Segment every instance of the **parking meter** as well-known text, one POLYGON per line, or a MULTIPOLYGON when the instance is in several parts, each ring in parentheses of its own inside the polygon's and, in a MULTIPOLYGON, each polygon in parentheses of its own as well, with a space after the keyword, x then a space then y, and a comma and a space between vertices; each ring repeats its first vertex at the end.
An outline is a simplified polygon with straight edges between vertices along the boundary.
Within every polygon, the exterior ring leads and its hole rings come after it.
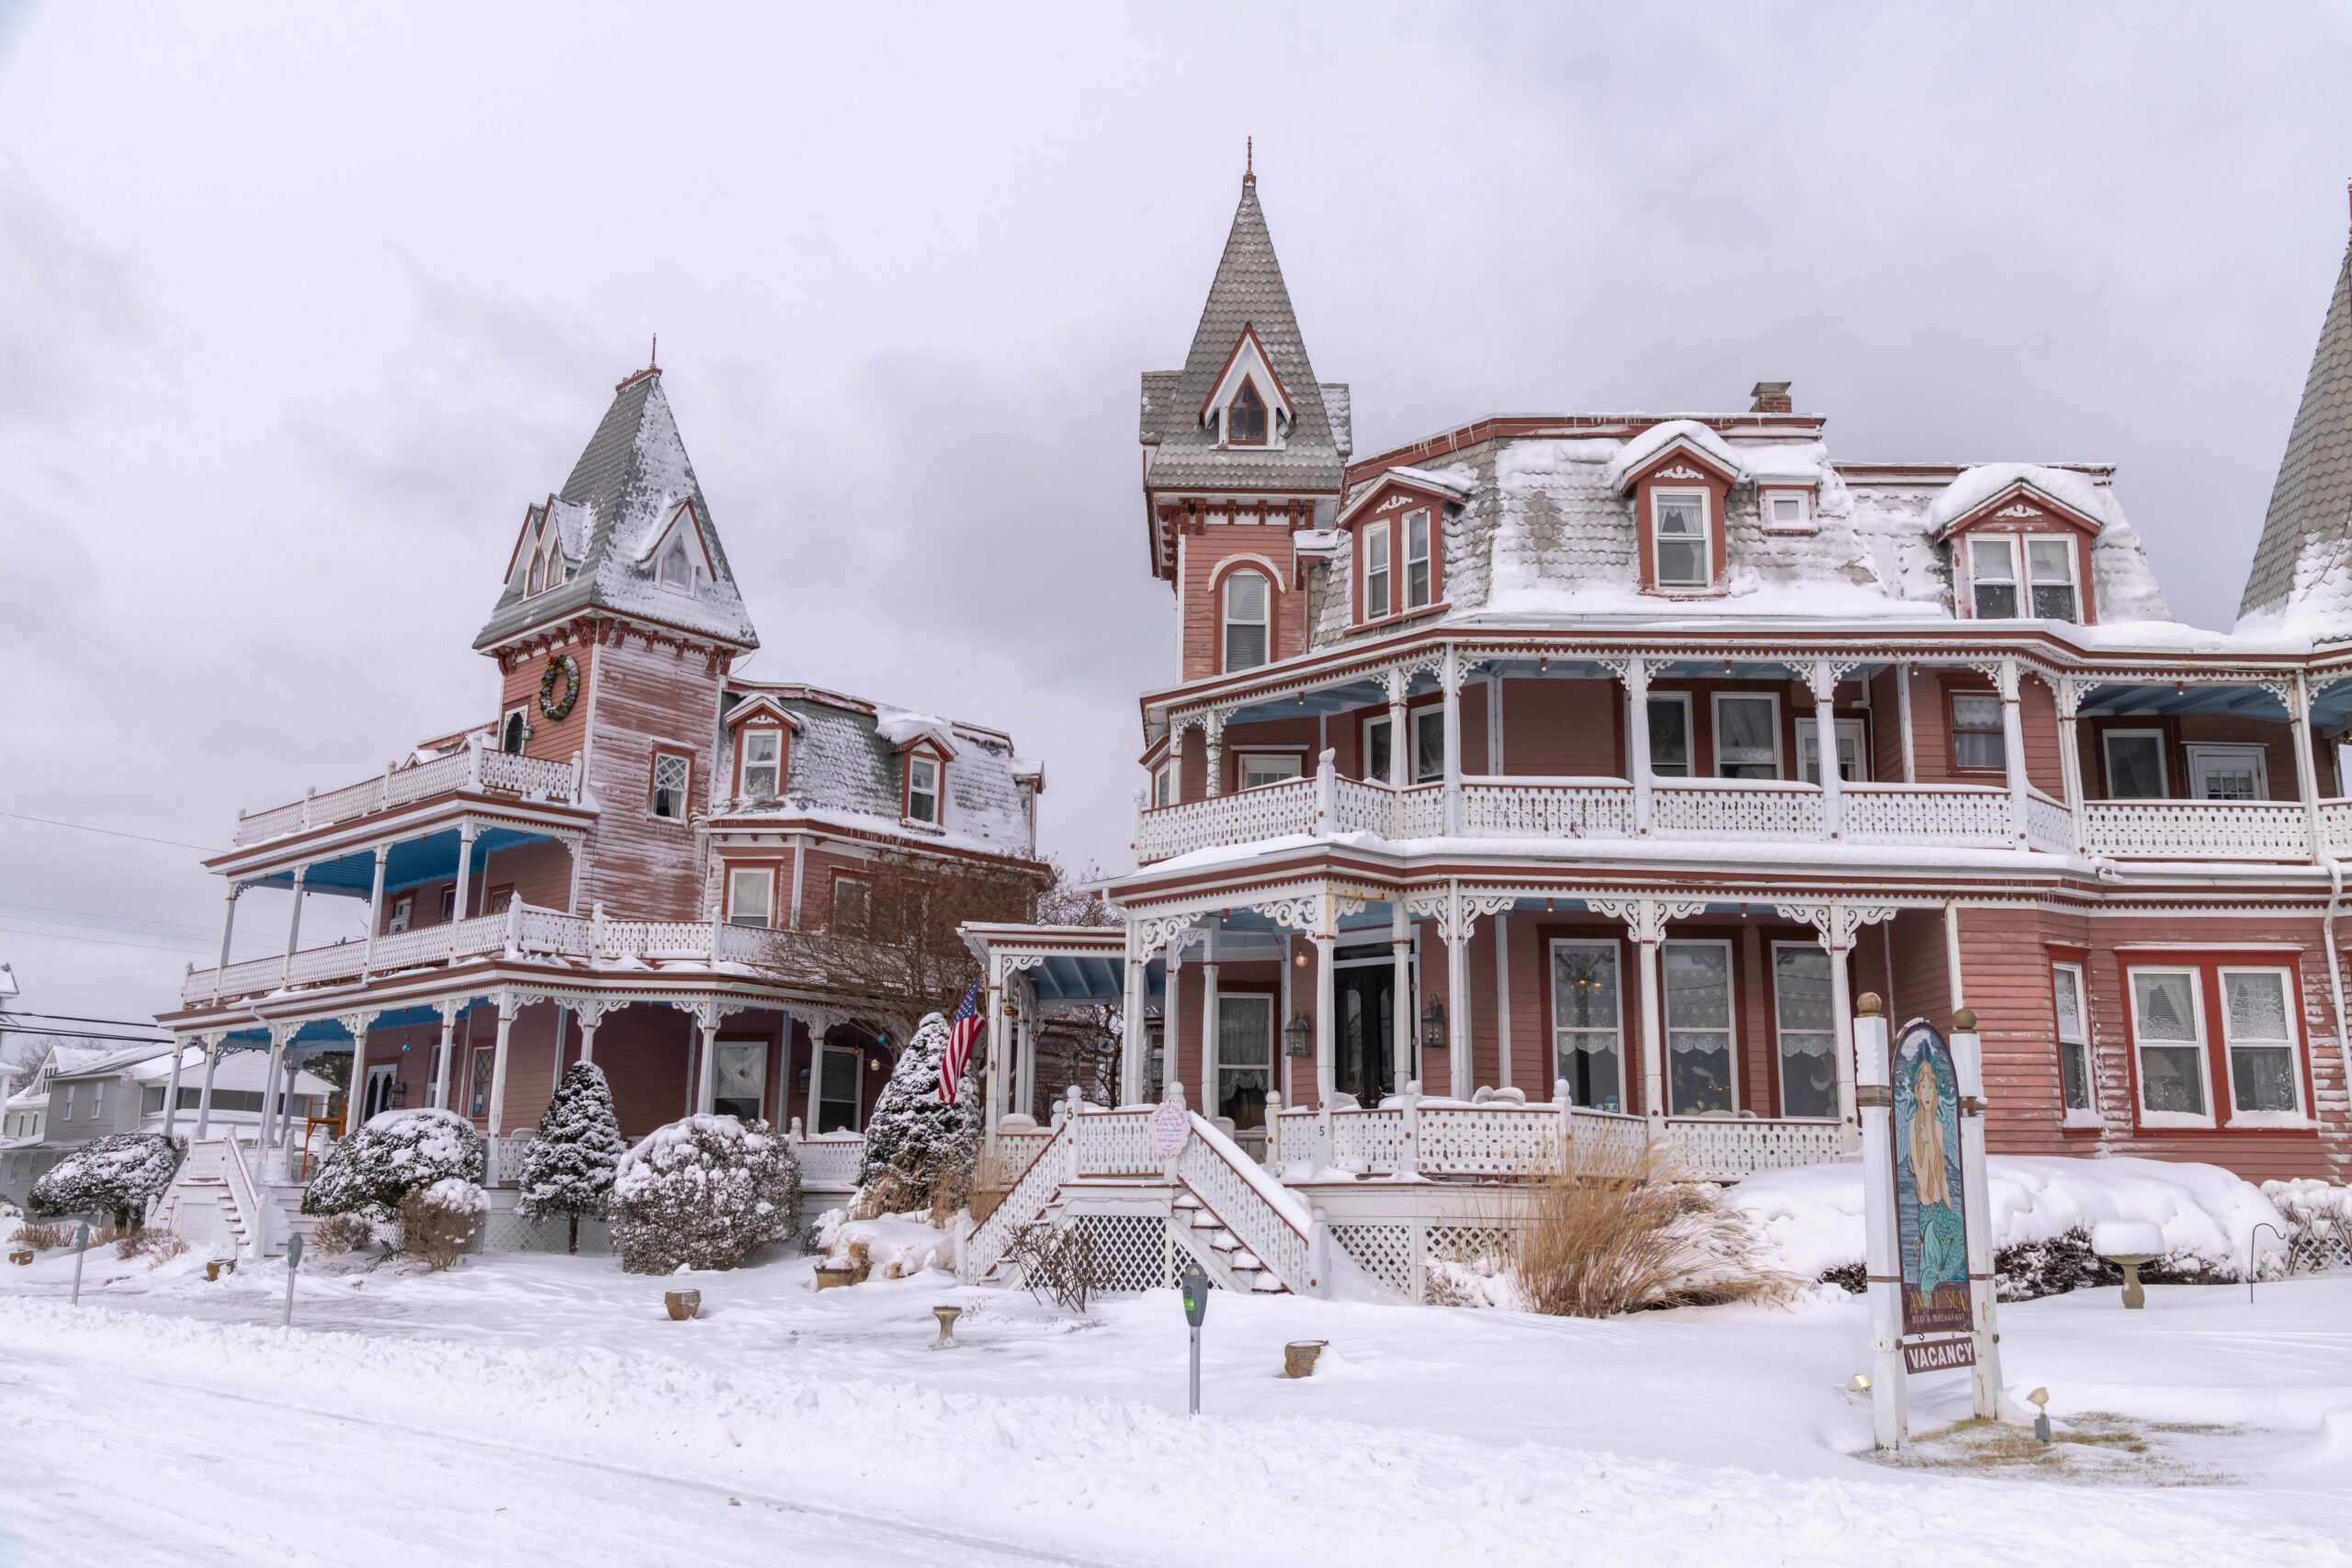
POLYGON ((289 1326, 294 1298, 295 1278, 303 1253, 304 1238, 298 1230, 289 1235, 286 1256, 288 1275, 282 1323, 282 1326, 289 1326))
POLYGON ((1210 1280, 1195 1259, 1187 1263, 1180 1276, 1180 1289, 1190 1337, 1189 1412, 1197 1416, 1200 1406, 1200 1330, 1205 1315, 1210 1280))
POLYGON ((91 1235, 91 1228, 85 1221, 78 1224, 76 1235, 76 1259, 71 1303, 77 1305, 82 1282, 84 1260, 91 1235))

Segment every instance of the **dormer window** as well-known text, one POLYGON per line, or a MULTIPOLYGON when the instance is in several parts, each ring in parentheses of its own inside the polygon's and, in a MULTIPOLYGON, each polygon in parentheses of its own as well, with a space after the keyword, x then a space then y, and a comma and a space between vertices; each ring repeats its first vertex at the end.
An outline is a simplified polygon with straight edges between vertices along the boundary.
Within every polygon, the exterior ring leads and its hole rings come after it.
POLYGON ((1409 610, 1424 607, 1430 603, 1432 585, 1430 513, 1418 510, 1407 516, 1405 524, 1405 607, 1409 610))
POLYGON ((1267 409, 1253 382, 1245 380, 1231 403, 1227 419, 1227 439, 1232 445, 1265 445, 1267 441, 1267 409))
POLYGON ((936 826, 940 819, 940 765, 936 759, 923 756, 910 756, 908 762, 906 815, 909 820, 936 826))
POLYGON ((662 586, 673 591, 690 592, 694 585, 694 571, 684 540, 674 536, 660 558, 659 578, 662 586))
POLYGON ((551 545, 548 552, 545 582, 546 589, 551 590, 560 585, 565 579, 565 568, 563 557, 559 547, 551 545))
POLYGON ((526 596, 535 595, 542 592, 545 586, 545 558, 543 555, 535 553, 529 562, 525 587, 526 596))
POLYGON ((742 795, 753 800, 772 800, 780 794, 782 748, 782 731, 775 728, 756 728, 744 731, 741 779, 742 795))
POLYGON ((1224 671, 1228 673, 1259 667, 1268 662, 1270 640, 1270 591, 1267 578, 1254 570, 1236 570, 1226 581, 1223 590, 1223 636, 1224 671))
POLYGON ((1390 612, 1391 562, 1389 525, 1385 521, 1369 525, 1364 531, 1366 558, 1364 578, 1365 592, 1363 617, 1368 620, 1385 618, 1390 612))
POLYGON ((1709 496, 1705 491, 1652 491, 1653 517, 1653 571, 1655 586, 1662 590, 1706 590, 1713 583, 1709 496))
POLYGON ((1765 527, 1771 532, 1809 532, 1813 525, 1810 491, 1799 490, 1766 490, 1761 496, 1761 510, 1765 527))
POLYGON ((2065 537, 2028 537, 2025 542, 2033 613, 2038 619, 2074 622, 2078 619, 2075 568, 2075 550, 2072 540, 2065 537))

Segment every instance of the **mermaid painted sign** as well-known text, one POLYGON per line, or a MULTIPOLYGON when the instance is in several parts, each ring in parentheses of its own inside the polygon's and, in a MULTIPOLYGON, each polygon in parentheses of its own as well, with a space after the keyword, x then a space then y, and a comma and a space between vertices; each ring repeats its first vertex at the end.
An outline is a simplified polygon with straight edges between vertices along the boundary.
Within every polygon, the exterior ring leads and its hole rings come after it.
POLYGON ((1901 1318, 1906 1361, 1913 1371, 1972 1365, 1973 1358, 1968 1337, 1973 1325, 1957 1076, 1946 1040, 1929 1024, 1917 1020, 1906 1028, 1894 1053, 1892 1131, 1901 1285, 1901 1318))

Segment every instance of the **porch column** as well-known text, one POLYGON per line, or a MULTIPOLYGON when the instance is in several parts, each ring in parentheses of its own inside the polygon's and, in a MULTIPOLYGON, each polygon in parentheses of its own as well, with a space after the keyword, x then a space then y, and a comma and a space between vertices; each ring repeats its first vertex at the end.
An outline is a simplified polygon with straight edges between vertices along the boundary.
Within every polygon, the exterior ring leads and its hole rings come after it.
POLYGON ((1033 984, 1024 979, 1016 984, 1015 1053, 1016 1068, 1014 1087, 1020 1111, 1035 1119, 1036 1104, 1035 1079, 1037 1009, 1033 984))
POLYGON ((1839 900, 1834 899, 1816 909, 1781 910, 1783 916, 1793 913, 1815 925, 1817 939, 1828 955, 1833 1022, 1833 1050, 1838 1114, 1849 1129, 1859 1128, 1855 1059, 1848 1043, 1852 1039, 1852 1010, 1849 963, 1859 922, 1854 912, 1839 900))
POLYGON ((2060 680, 2055 692, 2060 739, 2062 787, 2069 817, 2070 846, 2077 855, 2085 852, 2086 839, 2077 725, 2082 689, 2076 681, 2070 676, 2060 680))
POLYGON ((378 845, 373 852, 373 869, 372 888, 368 904, 368 921, 363 954, 362 983, 372 977, 373 953, 380 923, 387 870, 388 846, 378 845))
POLYGON ((472 854, 477 834, 477 825, 469 818, 459 823, 459 853, 455 882, 452 915, 448 932, 450 962, 455 962, 457 957, 456 927, 467 918, 472 854))
POLYGON ((1895 664, 1897 693, 1897 715, 1900 732, 1902 761, 1902 781, 1907 784, 1917 782, 1916 756, 1912 717, 1911 665, 1906 660, 1895 664))
POLYGON ((1224 716, 1221 713, 1212 712, 1207 716, 1204 726, 1205 766, 1204 774, 1204 794, 1208 798, 1222 795, 1222 763, 1224 716))
POLYGON ((1448 644, 1441 667, 1443 720, 1443 830, 1448 837, 1459 836, 1461 829, 1461 804, 1462 776, 1460 736, 1462 667, 1458 648, 1448 644))
POLYGON ((1119 1100, 1124 1105, 1141 1102, 1142 1064, 1148 1035, 1146 1014, 1148 996, 1148 955, 1140 949, 1140 934, 1136 921, 1130 917, 1127 927, 1125 987, 1123 1003, 1119 1100))
POLYGON ((1201 1024, 1201 1093, 1198 1102, 1203 1115, 1214 1122, 1218 1114, 1216 1105, 1219 989, 1219 965, 1216 960, 1214 931, 1207 939, 1202 970, 1204 980, 1203 1011, 1201 1024))
POLYGON ((1468 947, 1472 922, 1463 904, 1459 882, 1449 884, 1446 918, 1441 933, 1446 944, 1449 1001, 1449 1096, 1467 1100, 1474 1092, 1468 947))
POLYGON ((985 1135, 989 1147, 994 1148, 999 1133, 1002 1090, 1006 1078, 1007 1000, 1004 995, 1005 971, 1003 953, 991 950, 988 961, 985 993, 987 1037, 986 1097, 984 1111, 985 1135))
POLYGON ((695 1113, 707 1115, 713 1112, 715 1099, 715 1034, 719 1017, 718 1003, 702 1004, 695 1010, 698 1051, 698 1064, 695 1100, 695 1113))
POLYGON ((1965 1005, 1962 984, 1962 962, 1960 931, 1955 900, 1947 899, 1943 913, 1947 964, 1947 976, 1951 1007, 1954 1012, 1965 1005))
POLYGON ((284 1080, 281 1087, 277 1143, 290 1151, 286 1178, 291 1180, 290 1152, 298 1145, 291 1135, 292 1107, 302 1057, 289 1050, 283 1067, 284 1080))
POLYGON ((493 1138, 503 1134, 506 1082, 510 1054, 511 1030, 519 1009, 511 992, 500 992, 497 997, 498 1020, 492 1065, 492 1076, 488 1111, 487 1134, 493 1138))
POLYGON ((227 886, 224 918, 213 991, 213 1000, 219 1001, 224 988, 226 970, 230 962, 231 943, 238 899, 243 886, 232 880, 227 886))
POLYGON ((292 900, 285 950, 284 980, 290 985, 292 961, 298 947, 307 870, 307 866, 297 866, 292 874, 292 900))
POLYGON ((173 1134, 176 1115, 178 1092, 182 1072, 182 1063, 187 1046, 186 1041, 175 1035, 173 1060, 166 1087, 162 1134, 168 1140, 173 1134))
POLYGON ((1661 910, 1655 900, 1641 900, 1631 926, 1637 949, 1641 1014, 1641 1037, 1645 1080, 1645 1113, 1655 1127, 1668 1113, 1660 987, 1660 952, 1665 923, 1661 910))
POLYGON ((353 1032, 353 1060, 346 1092, 346 1103, 344 1122, 344 1135, 348 1136, 356 1131, 360 1123, 360 1111, 365 1093, 367 1066, 366 1023, 361 1023, 353 1032))
POLYGON ((205 1069, 200 1089, 195 1141, 203 1142, 209 1135, 214 1079, 221 1047, 220 1037, 216 1036, 204 1040, 205 1069))
POLYGON ((257 1150, 272 1145, 272 1122, 280 1064, 283 1059, 288 1032, 280 1025, 273 1024, 269 1026, 270 1050, 263 1077, 262 1101, 255 1130, 255 1146, 257 1150))
POLYGON ((1498 911, 1492 917, 1496 945, 1496 1005, 1498 1015, 1498 1088, 1514 1088, 1511 1057, 1511 1024, 1508 911, 1498 911))
POLYGON ((443 1002, 436 1005, 441 1016, 439 1055, 435 1066, 430 1102, 433 1109, 449 1110, 448 1089, 451 1060, 454 1053, 454 1032, 456 1021, 464 1010, 464 1002, 443 1002))
POLYGON ((1311 938, 1316 952, 1317 972, 1317 1012, 1315 1021, 1316 1070, 1319 1109, 1327 1119, 1335 1090, 1336 923, 1334 902, 1328 891, 1322 897, 1317 927, 1311 938))
POLYGON ((2310 724, 2310 698, 2307 676, 2298 670, 2287 695, 2299 793, 2304 807, 2312 863, 2324 864, 2328 859, 2325 836, 2318 801, 2316 776, 2310 724))
POLYGON ((1624 677, 1628 705, 1628 774, 1633 786, 1635 835, 1646 835, 1652 830, 1654 817, 1652 755, 1647 708, 1649 674, 1646 658, 1636 654, 1626 660, 1624 677))
POLYGON ((1420 1076, 1413 1055, 1416 1027, 1413 1006, 1411 929, 1401 894, 1392 894, 1390 904, 1392 914, 1391 942, 1393 979, 1392 1048, 1394 1058, 1393 1079, 1399 1091, 1420 1076))
POLYGON ((2028 789, 2019 695, 2019 669, 2014 657, 2001 660, 1997 673, 1997 687, 2002 705, 2005 763, 2011 805, 2011 828, 2014 840, 2019 846, 2028 842, 2028 789))
POLYGON ((1387 782, 1393 788, 1401 790, 1409 784, 1411 777, 1407 703, 1407 679, 1402 671, 1389 671, 1385 678, 1390 739, 1389 776, 1387 782))
MULTIPOLYGON (((595 1033, 600 1024, 604 1010, 600 1006, 580 1009, 582 1030, 582 1052, 580 1060, 582 1065, 593 1064, 595 1033)), ((786 1015, 787 1034, 786 1043, 787 1055, 789 1051, 789 1015, 786 1015)))
POLYGON ((1838 673, 1828 660, 1816 660, 1812 667, 1809 682, 1814 705, 1822 798, 1824 837, 1835 840, 1840 836, 1842 822, 1842 782, 1834 700, 1838 673))
POLYGON ((1192 934, 1189 931, 1176 932, 1170 942, 1165 961, 1165 991, 1163 1002, 1162 1032, 1163 1067, 1161 1095, 1164 1099, 1172 1086, 1182 1082, 1181 1057, 1181 973, 1183 949, 1192 934))

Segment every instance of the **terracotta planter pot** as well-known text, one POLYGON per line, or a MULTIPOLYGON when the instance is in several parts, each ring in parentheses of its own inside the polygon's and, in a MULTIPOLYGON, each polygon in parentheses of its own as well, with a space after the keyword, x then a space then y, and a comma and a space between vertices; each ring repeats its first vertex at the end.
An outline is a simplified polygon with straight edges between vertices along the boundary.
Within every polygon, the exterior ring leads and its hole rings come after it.
POLYGON ((816 1290, 821 1291, 855 1284, 860 1280, 861 1271, 851 1266, 820 1266, 815 1271, 816 1290))
POLYGON ((1284 1371, 1287 1377, 1294 1379, 1304 1379, 1311 1376, 1317 1360, 1328 1341, 1310 1340, 1287 1343, 1284 1348, 1284 1371))
POLYGON ((216 1281, 220 1278, 224 1269, 224 1260, 213 1259, 205 1263, 205 1276, 208 1281, 216 1281))
POLYGON ((698 1316, 701 1297, 698 1290, 665 1292, 664 1301, 667 1312, 672 1321, 686 1321, 698 1316))
POLYGON ((17 1265, 28 1265, 34 1260, 35 1253, 27 1247, 11 1250, 9 1257, 11 1262, 17 1265))

